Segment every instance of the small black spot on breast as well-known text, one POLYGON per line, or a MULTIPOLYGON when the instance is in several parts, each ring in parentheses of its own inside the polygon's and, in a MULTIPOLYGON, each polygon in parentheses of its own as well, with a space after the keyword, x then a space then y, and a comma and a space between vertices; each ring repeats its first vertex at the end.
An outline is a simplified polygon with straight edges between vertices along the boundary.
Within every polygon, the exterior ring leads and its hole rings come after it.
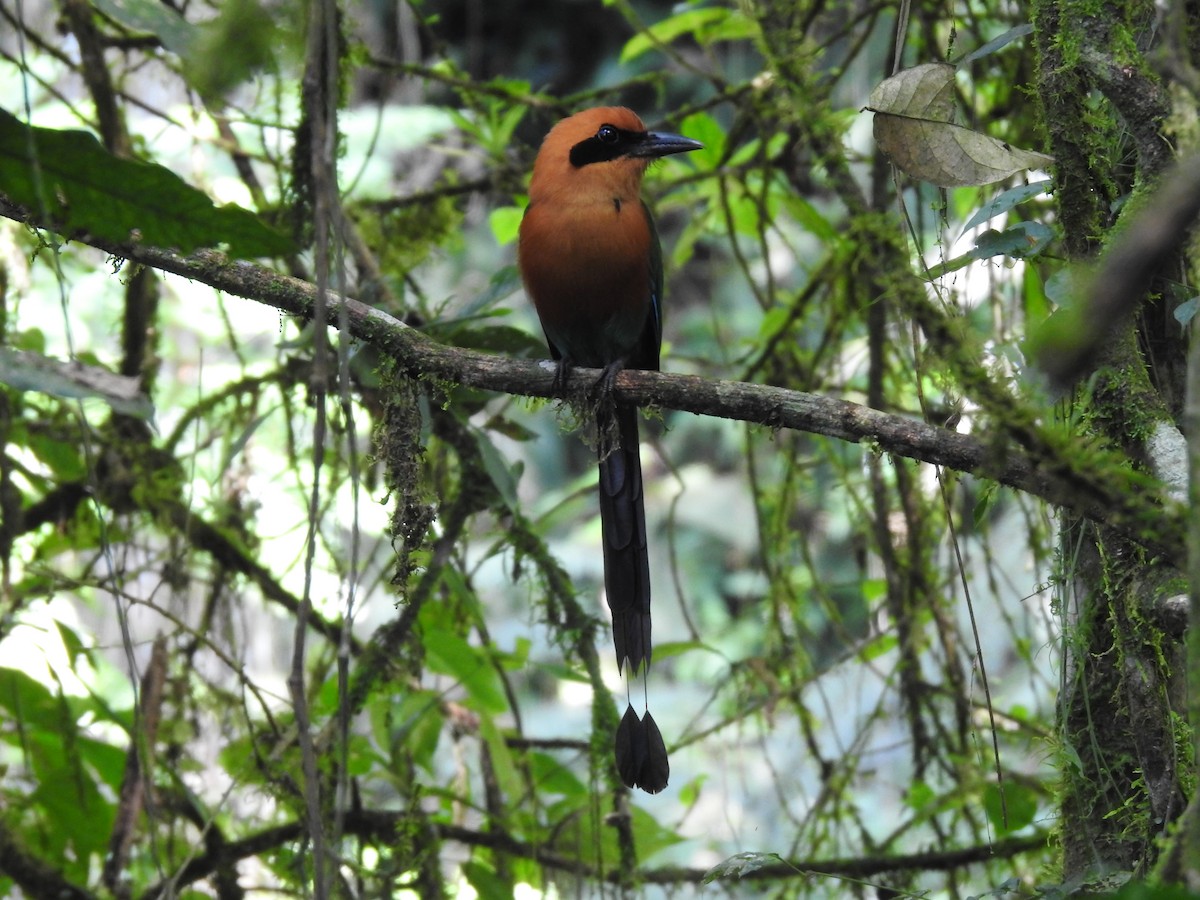
POLYGON ((622 206, 622 200, 618 197, 613 197, 613 204, 616 212, 620 213, 622 206))

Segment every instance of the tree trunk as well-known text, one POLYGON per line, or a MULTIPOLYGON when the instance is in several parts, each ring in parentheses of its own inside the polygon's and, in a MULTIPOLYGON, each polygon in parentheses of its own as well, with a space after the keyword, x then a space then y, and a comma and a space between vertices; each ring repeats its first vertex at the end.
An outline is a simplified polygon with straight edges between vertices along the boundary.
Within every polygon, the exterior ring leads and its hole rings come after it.
MULTIPOLYGON (((1185 808, 1184 778, 1190 770, 1190 740, 1183 725, 1185 672, 1182 628, 1172 616, 1172 599, 1181 593, 1184 575, 1108 529, 1064 519, 1061 535, 1064 641, 1064 674, 1058 710, 1061 741, 1063 882, 1093 883, 1110 872, 1145 873, 1157 856, 1156 841, 1185 808)), ((1135 2, 1111 5, 1097 15, 1082 15, 1068 1, 1044 0, 1035 9, 1035 30, 1040 58, 1038 87, 1056 164, 1056 193, 1067 252, 1076 263, 1089 263, 1102 254, 1099 237, 1111 231, 1118 215, 1133 216, 1137 191, 1155 185, 1169 153, 1163 90, 1140 52, 1153 21, 1153 9, 1135 2), (1109 115, 1096 115, 1097 94, 1109 108, 1109 115)), ((1105 344, 1088 360, 1070 413, 1075 431, 1123 449, 1133 459, 1154 468, 1154 449, 1145 439, 1164 425, 1175 432, 1183 407, 1184 342, 1181 328, 1164 312, 1170 279, 1177 278, 1181 259, 1171 250, 1159 270, 1128 299, 1133 313, 1116 320, 1105 344)))

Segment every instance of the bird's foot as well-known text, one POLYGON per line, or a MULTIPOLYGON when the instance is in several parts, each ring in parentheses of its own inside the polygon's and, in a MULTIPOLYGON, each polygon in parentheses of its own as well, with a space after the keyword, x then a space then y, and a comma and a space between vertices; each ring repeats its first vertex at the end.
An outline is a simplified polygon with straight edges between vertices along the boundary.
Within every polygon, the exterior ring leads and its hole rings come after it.
POLYGON ((625 368, 625 359, 618 359, 608 364, 604 367, 600 376, 595 383, 593 389, 598 400, 610 400, 615 388, 616 377, 625 368))
POLYGON ((574 365, 572 361, 564 357, 557 360, 556 370, 551 389, 554 397, 565 397, 567 392, 567 387, 574 365))
POLYGON ((597 438, 601 446, 610 448, 601 456, 607 456, 609 452, 619 446, 620 440, 615 415, 616 408, 615 383, 617 375, 623 370, 625 362, 622 358, 606 365, 589 393, 597 425, 597 438))

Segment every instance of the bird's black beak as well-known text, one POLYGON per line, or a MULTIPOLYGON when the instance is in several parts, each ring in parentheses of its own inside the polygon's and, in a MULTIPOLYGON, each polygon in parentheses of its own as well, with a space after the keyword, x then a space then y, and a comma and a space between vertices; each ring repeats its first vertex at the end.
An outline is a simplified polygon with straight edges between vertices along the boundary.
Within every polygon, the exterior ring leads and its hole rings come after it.
POLYGON ((701 143, 695 140, 676 134, 657 132, 647 132, 642 140, 637 143, 628 155, 633 157, 646 158, 658 158, 673 154, 693 151, 704 147, 701 143))

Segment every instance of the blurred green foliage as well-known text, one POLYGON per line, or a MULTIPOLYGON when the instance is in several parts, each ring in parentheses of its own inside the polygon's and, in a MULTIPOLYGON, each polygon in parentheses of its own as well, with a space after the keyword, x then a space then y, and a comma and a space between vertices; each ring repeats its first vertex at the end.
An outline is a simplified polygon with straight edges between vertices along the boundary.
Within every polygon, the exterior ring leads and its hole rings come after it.
MULTIPOLYGON (((131 273, 44 233, 7 225, 0 274, 3 343, 57 360, 80 357, 143 380, 157 413, 151 425, 104 405, 6 385, 0 395, 3 598, 0 604, 0 847, 45 866, 86 896, 180 890, 236 896, 252 879, 264 890, 319 891, 321 868, 359 896, 690 895, 714 879, 732 896, 962 895, 1002 884, 1031 885, 1054 857, 1047 837, 1056 811, 1054 586, 1062 576, 1052 515, 1040 501, 904 458, 899 449, 655 409, 643 449, 655 597, 656 659, 647 685, 623 686, 610 659, 590 445, 565 432, 579 412, 396 372, 378 347, 341 342, 334 361, 318 357, 310 324, 175 278, 153 284, 154 304, 137 303, 131 273), (609 755, 619 705, 644 693, 672 751, 671 787, 653 800, 619 790, 609 755), (148 643, 161 635, 171 650, 156 687, 147 673, 148 643), (325 860, 313 858, 312 809, 325 824, 325 860), (307 721, 316 763, 306 771, 299 722, 307 721), (102 884, 104 859, 120 856, 120 880, 102 884)), ((625 103, 706 146, 653 167, 646 181, 668 259, 664 370, 816 392, 1006 443, 1006 412, 976 388, 980 376, 1041 425, 1051 407, 1025 366, 1023 336, 1048 318, 1066 269, 1047 179, 949 191, 895 178, 867 136, 865 97, 890 71, 895 16, 889 5, 590 1, 534 4, 499 2, 367 3, 341 8, 336 46, 340 102, 333 284, 446 345, 529 359, 547 356, 512 265, 528 170, 542 135, 560 116, 589 105, 625 103), (957 355, 916 326, 914 296, 953 325, 957 355)), ((10 114, 8 169, 85 172, 99 186, 129 185, 134 218, 167 208, 163 230, 124 221, 110 192, 59 198, 60 225, 189 250, 214 245, 312 281, 316 263, 230 201, 273 217, 296 198, 297 135, 307 124, 299 4, 150 7, 98 1, 76 45, 105 53, 59 54, 50 25, 0 0, 27 47, 0 64, 6 97, 29 95, 34 131, 10 114), (77 134, 111 109, 142 158, 126 161, 77 134)), ((968 119, 1015 146, 1040 147, 1043 127, 1029 99, 1036 61, 1023 11, 1007 3, 913 6, 903 63, 968 53, 955 99, 968 119)), ((32 891, 30 876, 0 855, 0 894, 32 891)), ((7 176, 0 192, 32 204, 7 176)))

